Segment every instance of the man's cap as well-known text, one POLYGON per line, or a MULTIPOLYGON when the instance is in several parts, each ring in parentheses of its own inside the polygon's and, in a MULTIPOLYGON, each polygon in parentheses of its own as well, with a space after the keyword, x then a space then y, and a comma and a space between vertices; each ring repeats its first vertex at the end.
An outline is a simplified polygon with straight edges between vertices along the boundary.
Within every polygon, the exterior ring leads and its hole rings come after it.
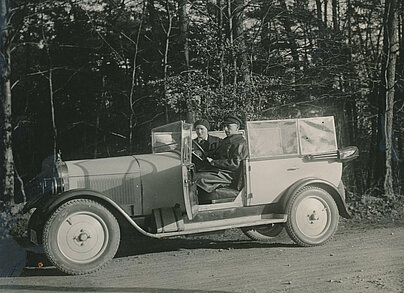
POLYGON ((210 128, 210 125, 208 121, 204 119, 200 119, 196 121, 195 120, 194 127, 195 128, 199 125, 203 125, 209 132, 210 128))
POLYGON ((242 123, 241 119, 235 116, 231 115, 225 117, 223 123, 226 124, 237 124, 239 127, 242 123))

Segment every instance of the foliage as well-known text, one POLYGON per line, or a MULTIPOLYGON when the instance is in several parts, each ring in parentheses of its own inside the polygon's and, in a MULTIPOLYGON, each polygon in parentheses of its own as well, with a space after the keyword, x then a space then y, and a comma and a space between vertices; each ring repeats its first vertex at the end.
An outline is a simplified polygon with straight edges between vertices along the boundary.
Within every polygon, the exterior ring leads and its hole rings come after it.
POLYGON ((404 199, 403 195, 398 194, 393 198, 385 197, 381 197, 377 195, 381 192, 375 190, 362 194, 349 194, 348 203, 349 210, 352 214, 354 219, 374 222, 384 220, 384 219, 399 220, 403 219, 404 211, 404 204, 403 206, 404 199))
MULTIPOLYGON (((6 203, 0 202, 0 239, 1 239, 10 235, 10 231, 11 231, 17 227, 21 230, 22 225, 18 223, 22 220, 27 218, 28 215, 21 215, 20 213, 22 206, 22 204, 16 205, 12 205, 8 203, 6 203)), ((21 235, 20 231, 17 233, 21 235)))
MULTIPOLYGON (((149 135, 151 127, 187 117, 187 112, 192 110, 195 118, 204 117, 212 122, 215 129, 219 129, 221 118, 228 113, 236 114, 245 119, 268 119, 303 117, 318 115, 334 115, 336 119, 339 145, 357 145, 362 156, 344 171, 346 185, 357 194, 362 194, 374 186, 380 187, 384 173, 384 157, 381 108, 382 89, 384 1, 378 2, 373 0, 340 2, 335 17, 337 24, 323 11, 325 5, 316 6, 316 1, 246 1, 247 6, 240 6, 240 1, 213 1, 189 0, 187 8, 189 20, 187 27, 189 66, 184 63, 184 35, 180 28, 179 8, 175 0, 134 0, 121 2, 97 0, 74 1, 14 1, 12 24, 13 46, 12 57, 13 137, 16 168, 25 181, 36 174, 43 158, 52 153, 55 139, 64 159, 113 156, 122 154, 148 152, 150 147, 149 135), (56 132, 52 127, 51 98, 55 115, 56 132), (240 32, 239 19, 244 19, 244 30, 240 32), (248 69, 243 68, 247 59, 248 69)), ((401 32, 400 54, 397 69, 394 137, 396 157, 393 157, 396 191, 402 189, 404 131, 402 127, 404 58, 401 32)), ((365 207, 361 197, 354 196, 354 209, 365 207)))

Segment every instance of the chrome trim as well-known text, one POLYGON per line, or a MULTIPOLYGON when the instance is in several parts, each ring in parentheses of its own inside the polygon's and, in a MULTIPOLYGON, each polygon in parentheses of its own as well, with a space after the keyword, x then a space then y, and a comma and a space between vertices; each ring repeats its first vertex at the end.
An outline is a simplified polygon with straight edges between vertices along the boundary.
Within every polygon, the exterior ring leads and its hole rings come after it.
POLYGON ((57 177, 62 179, 61 182, 61 191, 65 191, 69 190, 69 179, 68 168, 66 163, 62 161, 56 161, 55 163, 55 167, 57 175, 57 177))

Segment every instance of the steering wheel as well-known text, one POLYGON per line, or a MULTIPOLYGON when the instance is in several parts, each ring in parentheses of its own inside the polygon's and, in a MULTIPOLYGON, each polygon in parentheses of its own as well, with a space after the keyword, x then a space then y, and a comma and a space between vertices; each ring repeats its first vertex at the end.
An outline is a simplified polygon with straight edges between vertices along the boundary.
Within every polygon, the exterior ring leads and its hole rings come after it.
POLYGON ((192 143, 193 149, 194 149, 195 146, 201 153, 201 155, 197 154, 194 150, 192 150, 192 155, 197 158, 201 161, 205 161, 208 162, 207 157, 207 156, 204 150, 197 142, 193 140, 192 143))

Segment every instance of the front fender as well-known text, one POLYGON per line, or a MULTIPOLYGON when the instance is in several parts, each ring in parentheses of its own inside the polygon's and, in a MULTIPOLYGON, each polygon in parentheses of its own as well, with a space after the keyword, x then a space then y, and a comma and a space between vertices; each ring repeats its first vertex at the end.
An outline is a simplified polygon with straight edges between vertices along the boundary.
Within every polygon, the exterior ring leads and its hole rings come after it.
POLYGON ((41 218, 45 221, 50 213, 57 209, 62 204, 70 200, 78 198, 83 198, 92 199, 100 203, 105 205, 112 213, 121 215, 137 230, 142 234, 149 237, 160 238, 154 234, 147 232, 141 227, 117 204, 105 195, 99 192, 89 189, 75 189, 68 191, 64 192, 56 196, 51 196, 46 199, 42 198, 41 202, 41 206, 38 206, 35 212, 45 216, 41 218))
POLYGON ((282 197, 280 202, 282 206, 283 210, 285 210, 288 203, 292 195, 302 188, 306 186, 311 185, 316 186, 322 188, 328 192, 333 198, 337 205, 340 215, 345 218, 350 219, 351 216, 347 209, 344 198, 344 194, 342 194, 337 187, 328 181, 317 178, 305 178, 296 182, 286 190, 285 194, 282 197))

